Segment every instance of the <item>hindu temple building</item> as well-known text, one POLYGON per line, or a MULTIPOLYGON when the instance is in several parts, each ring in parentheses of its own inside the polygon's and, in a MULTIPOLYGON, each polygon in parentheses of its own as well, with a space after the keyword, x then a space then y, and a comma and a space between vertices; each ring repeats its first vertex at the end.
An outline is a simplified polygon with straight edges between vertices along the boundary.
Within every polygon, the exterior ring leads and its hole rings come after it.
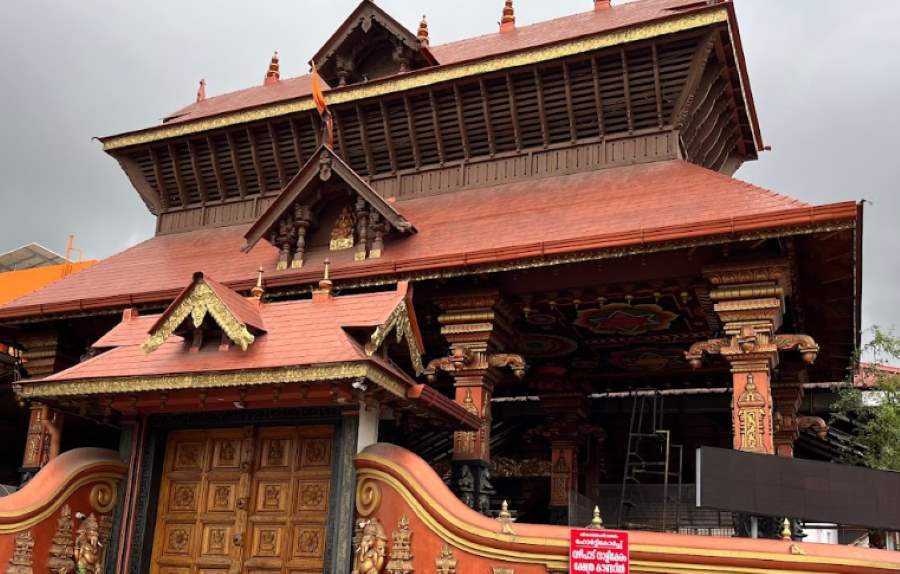
POLYGON ((211 96, 202 80, 195 101, 153 126, 100 139, 157 222, 155 236, 76 274, 0 306, 0 324, 15 330, 23 362, 13 389, 29 416, 18 492, 0 498, 0 562, 9 572, 248 573, 568 573, 569 527, 590 525, 630 531, 632 572, 873 573, 900 571, 900 555, 887 551, 803 542, 805 514, 747 512, 695 505, 699 448, 746 452, 749 461, 836 460, 842 443, 826 423, 830 401, 860 343, 862 204, 808 204, 733 178, 734 171, 765 149, 732 2, 684 0, 588 1, 582 13, 523 26, 527 2, 498 1, 499 29, 484 36, 433 46, 428 34, 439 22, 400 23, 371 0, 363 0, 311 57, 311 75, 282 79, 278 53, 261 66, 259 86, 211 96))

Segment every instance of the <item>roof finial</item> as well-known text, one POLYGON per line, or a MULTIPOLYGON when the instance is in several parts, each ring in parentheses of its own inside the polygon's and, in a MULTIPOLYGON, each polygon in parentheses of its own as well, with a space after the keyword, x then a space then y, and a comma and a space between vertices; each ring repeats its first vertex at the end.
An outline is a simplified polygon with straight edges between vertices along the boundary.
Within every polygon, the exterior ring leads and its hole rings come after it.
POLYGON ((788 518, 784 518, 783 523, 783 527, 781 533, 781 539, 784 541, 792 541, 792 534, 791 529, 790 522, 788 518))
POLYGON ((206 83, 204 78, 199 81, 199 86, 196 97, 196 102, 200 102, 206 99, 206 83))
POLYGON ((500 23, 500 32, 509 32, 515 30, 515 18, 513 4, 513 0, 505 0, 505 5, 503 9, 502 16, 500 23))
POLYGON ((319 281, 319 289, 329 294, 333 285, 332 281, 330 279, 330 259, 327 257, 324 261, 324 274, 323 279, 319 281))
POLYGON ((429 33, 427 20, 425 15, 423 14, 421 21, 420 20, 417 36, 420 42, 424 46, 429 46, 429 33))
POLYGON ((280 78, 279 61, 278 52, 275 51, 271 59, 264 81, 265 86, 276 84, 278 83, 280 78))
POLYGON ((263 284, 263 267, 259 266, 257 274, 257 281, 255 286, 251 290, 251 297, 260 301, 265 293, 265 290, 263 284))
POLYGON ((611 8, 611 0, 594 0, 594 9, 598 11, 607 8, 611 8))
POLYGON ((593 516, 591 522, 589 526, 590 529, 603 529, 603 522, 601 517, 600 512, 599 506, 595 506, 593 510, 593 516))

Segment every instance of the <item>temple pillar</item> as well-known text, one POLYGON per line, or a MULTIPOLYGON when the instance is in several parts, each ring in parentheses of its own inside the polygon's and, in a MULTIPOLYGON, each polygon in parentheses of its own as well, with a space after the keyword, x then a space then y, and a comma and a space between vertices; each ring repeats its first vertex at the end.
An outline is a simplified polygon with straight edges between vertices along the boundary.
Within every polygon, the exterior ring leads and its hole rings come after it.
POLYGON ((63 415, 40 403, 32 403, 30 411, 30 417, 22 466, 23 482, 28 480, 36 472, 59 454, 63 421, 63 415))
MULTIPOLYGON (((704 355, 718 355, 727 360, 731 368, 733 386, 732 403, 733 445, 736 450, 785 456, 793 456, 793 444, 798 432, 795 422, 802 391, 800 374, 788 375, 773 386, 773 377, 783 352, 797 350, 805 363, 813 363, 819 347, 811 337, 804 335, 776 334, 782 324, 786 296, 790 294, 790 278, 788 261, 771 261, 708 267, 702 271, 713 287, 710 293, 716 316, 721 321, 725 337, 696 343, 685 354, 693 368, 700 367, 704 355), (777 411, 773 396, 778 398, 777 411)), ((765 538, 779 538, 783 517, 758 517, 739 513, 735 518, 736 533, 740 536, 754 535, 765 538)), ((794 537, 803 536, 798 522, 792 520, 794 537)))
POLYGON ((774 434, 775 454, 782 457, 792 458, 794 454, 794 444, 800 433, 800 418, 798 414, 804 392, 803 386, 807 379, 805 367, 794 364, 784 364, 780 369, 772 388, 775 412, 775 425, 774 434))
POLYGON ((809 336, 776 334, 782 325, 785 299, 790 293, 790 274, 787 260, 770 261, 707 267, 702 271, 713 287, 710 293, 717 318, 721 321, 725 337, 696 343, 685 355, 694 368, 701 366, 703 354, 719 355, 728 361, 731 368, 733 384, 732 405, 734 449, 775 455, 775 412, 773 407, 772 378, 782 351, 799 350, 804 361, 810 363, 814 361, 819 348, 809 336))
POLYGON ((511 336, 509 312, 502 304, 498 291, 485 291, 438 298, 436 302, 441 311, 438 321, 441 326, 441 333, 451 346, 449 354, 431 362, 425 372, 431 380, 435 379, 437 371, 447 372, 453 379, 455 400, 471 412, 482 418, 482 427, 477 431, 455 432, 453 438, 451 489, 469 506, 485 514, 490 513, 490 498, 495 492, 490 482, 491 399, 495 385, 503 378, 502 368, 510 366, 520 379, 524 374, 524 364, 520 356, 501 353, 510 346, 511 336))

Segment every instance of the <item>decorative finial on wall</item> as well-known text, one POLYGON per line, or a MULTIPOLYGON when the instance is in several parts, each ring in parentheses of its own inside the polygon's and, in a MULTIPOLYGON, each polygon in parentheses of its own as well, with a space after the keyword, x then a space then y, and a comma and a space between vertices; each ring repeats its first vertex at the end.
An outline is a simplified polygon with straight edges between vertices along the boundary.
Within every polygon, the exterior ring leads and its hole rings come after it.
POLYGON ((421 21, 420 20, 417 36, 420 42, 424 46, 429 46, 429 33, 427 20, 425 15, 423 14, 421 21))
POLYGON ((206 84, 205 79, 200 79, 199 86, 196 97, 196 102, 200 102, 206 99, 206 84))
POLYGON ((263 284, 263 269, 261 265, 257 272, 257 281, 255 286, 251 290, 251 297, 260 301, 265 293, 265 291, 263 284))
POLYGON ((505 0, 505 2, 500 23, 500 32, 510 32, 515 30, 515 18, 513 4, 513 0, 505 0))
POLYGON ((273 85, 278 83, 280 79, 280 69, 278 52, 275 51, 271 59, 264 81, 264 86, 273 85))

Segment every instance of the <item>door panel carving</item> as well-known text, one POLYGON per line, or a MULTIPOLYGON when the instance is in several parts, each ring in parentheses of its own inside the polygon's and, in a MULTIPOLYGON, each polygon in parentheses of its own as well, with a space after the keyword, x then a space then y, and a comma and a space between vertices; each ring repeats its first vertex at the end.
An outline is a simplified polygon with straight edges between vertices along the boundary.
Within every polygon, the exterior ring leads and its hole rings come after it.
POLYGON ((154 542, 151 572, 155 574, 231 574, 246 573, 291 574, 303 572, 321 572, 324 565, 333 435, 333 426, 251 427, 228 429, 172 432, 168 439, 154 542))

